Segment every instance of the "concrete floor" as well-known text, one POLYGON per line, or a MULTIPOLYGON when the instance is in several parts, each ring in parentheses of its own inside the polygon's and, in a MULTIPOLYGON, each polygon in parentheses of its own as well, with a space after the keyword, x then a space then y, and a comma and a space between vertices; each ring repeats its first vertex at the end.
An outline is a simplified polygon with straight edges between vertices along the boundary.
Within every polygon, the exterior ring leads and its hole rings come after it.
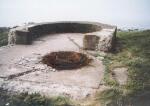
POLYGON ((46 54, 50 52, 57 51, 72 51, 81 52, 77 46, 71 41, 69 40, 71 39, 75 42, 76 42, 81 48, 83 44, 82 40, 83 38, 83 34, 75 33, 66 33, 64 34, 53 34, 39 38, 35 41, 34 41, 32 45, 18 45, 1 47, 0 50, 0 86, 11 91, 22 92, 28 91, 29 93, 38 92, 44 95, 50 96, 65 95, 77 99, 85 98, 89 96, 93 96, 94 94, 100 87, 104 72, 104 67, 101 61, 96 59, 93 59, 89 66, 86 66, 79 69, 69 70, 56 71, 54 72, 46 68, 48 67, 47 65, 45 69, 41 67, 45 67, 40 61, 41 57, 46 54), (23 61, 25 57, 26 61, 23 61), (38 67, 38 70, 34 69, 38 67))

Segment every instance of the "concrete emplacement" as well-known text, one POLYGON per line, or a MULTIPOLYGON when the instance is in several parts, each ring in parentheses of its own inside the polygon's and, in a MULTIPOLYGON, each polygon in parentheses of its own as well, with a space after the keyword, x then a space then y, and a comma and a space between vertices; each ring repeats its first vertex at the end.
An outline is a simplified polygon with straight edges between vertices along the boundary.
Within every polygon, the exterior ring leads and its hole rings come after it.
POLYGON ((114 26, 99 23, 91 22, 56 22, 54 23, 43 23, 23 26, 14 28, 10 30, 9 35, 9 45, 0 48, 0 86, 10 91, 21 92, 30 92, 28 93, 38 92, 43 95, 50 96, 65 95, 75 99, 80 99, 85 98, 89 96, 93 96, 101 87, 100 86, 103 78, 104 70, 104 66, 102 61, 90 54, 95 54, 102 51, 109 52, 114 48, 116 33, 116 27, 114 26), (50 65, 43 64, 42 58, 48 54, 54 53, 58 53, 61 51, 68 53, 73 53, 73 55, 68 54, 65 56, 60 55, 60 59, 52 58, 56 60, 61 60, 61 64, 62 63, 66 65, 66 61, 64 58, 68 55, 69 59, 67 59, 67 65, 69 64, 76 63, 76 66, 80 66, 77 68, 71 67, 69 70, 64 68, 59 71, 59 68, 54 67, 50 65), (85 58, 83 64, 80 63, 83 55, 89 59, 85 58), (72 58, 76 57, 76 59, 72 58))
POLYGON ((43 63, 48 65, 49 66, 58 70, 64 70, 75 69, 80 68, 84 66, 89 65, 89 64, 92 60, 93 59, 89 59, 86 55, 86 54, 79 53, 71 51, 60 51, 58 52, 53 52, 44 56, 42 60, 43 63))

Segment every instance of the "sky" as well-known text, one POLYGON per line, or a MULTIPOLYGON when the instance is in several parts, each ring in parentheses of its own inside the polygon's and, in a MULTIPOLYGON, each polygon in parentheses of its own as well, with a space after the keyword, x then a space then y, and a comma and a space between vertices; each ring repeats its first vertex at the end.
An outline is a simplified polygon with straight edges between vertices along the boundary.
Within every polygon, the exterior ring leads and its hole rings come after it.
POLYGON ((11 26, 20 25, 24 23, 31 22, 45 22, 64 21, 92 21, 116 25, 121 28, 141 28, 150 29, 150 0, 0 0, 0 26, 11 26))

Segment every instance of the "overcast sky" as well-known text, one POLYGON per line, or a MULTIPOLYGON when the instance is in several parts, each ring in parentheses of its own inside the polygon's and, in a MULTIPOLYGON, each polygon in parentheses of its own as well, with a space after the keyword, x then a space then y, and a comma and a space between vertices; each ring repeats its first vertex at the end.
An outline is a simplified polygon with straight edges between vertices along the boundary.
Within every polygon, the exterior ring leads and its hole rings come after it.
POLYGON ((93 21, 105 23, 112 24, 116 25, 120 27, 131 27, 146 28, 150 28, 150 0, 0 0, 0 26, 11 26, 21 24, 27 22, 34 22, 65 21, 93 21))

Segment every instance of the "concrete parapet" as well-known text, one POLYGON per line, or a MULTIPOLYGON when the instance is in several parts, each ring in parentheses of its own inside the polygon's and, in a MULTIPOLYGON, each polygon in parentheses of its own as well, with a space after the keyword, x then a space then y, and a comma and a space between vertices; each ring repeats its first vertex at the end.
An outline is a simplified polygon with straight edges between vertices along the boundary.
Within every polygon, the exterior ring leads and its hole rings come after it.
POLYGON ((9 36, 8 43, 11 44, 31 44, 33 40, 41 36, 57 33, 84 33, 85 35, 84 39, 83 40, 83 48, 90 50, 111 51, 109 50, 112 50, 115 44, 116 32, 116 26, 113 26, 105 24, 93 22, 55 22, 53 23, 41 23, 37 24, 29 25, 18 27, 11 29, 8 36, 9 36), (93 35, 94 36, 89 36, 89 35, 93 35), (95 39, 96 38, 98 39, 95 39), (94 47, 91 47, 92 46, 94 47))

